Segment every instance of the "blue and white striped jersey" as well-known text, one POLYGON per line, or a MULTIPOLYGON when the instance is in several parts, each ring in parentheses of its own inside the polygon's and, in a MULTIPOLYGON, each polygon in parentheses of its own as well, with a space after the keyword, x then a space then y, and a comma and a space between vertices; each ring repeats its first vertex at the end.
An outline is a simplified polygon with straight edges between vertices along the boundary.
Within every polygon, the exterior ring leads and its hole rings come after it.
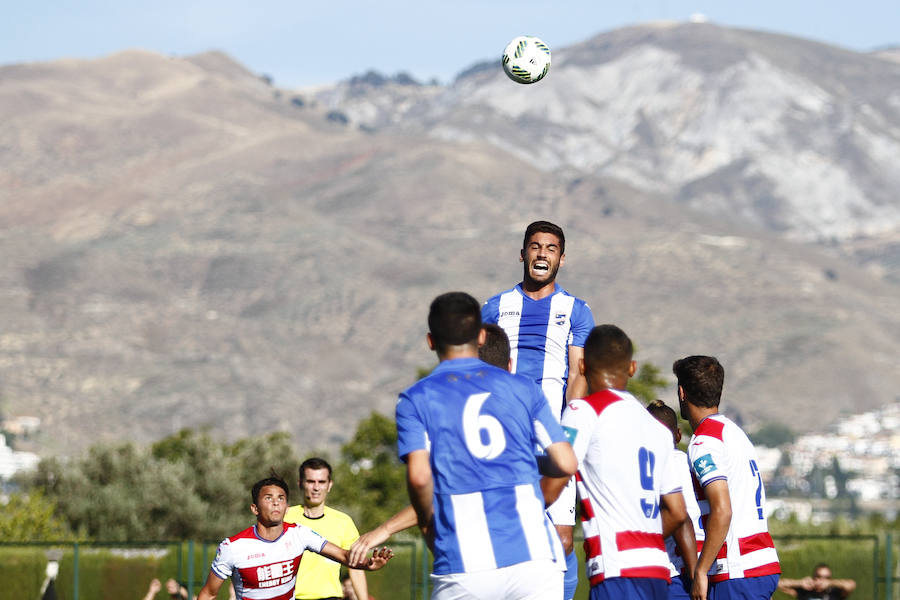
POLYGON ((529 299, 519 284, 513 288, 492 297, 482 306, 482 320, 486 323, 495 323, 504 329, 509 339, 513 364, 512 371, 530 378, 541 386, 555 416, 559 419, 564 407, 565 390, 568 377, 568 346, 582 347, 594 324, 592 312, 586 302, 571 295, 556 283, 554 294, 540 300, 529 299))
POLYGON ((433 573, 438 575, 489 570, 532 560, 546 559, 564 561, 558 535, 546 515, 534 453, 535 445, 545 450, 550 444, 567 441, 540 389, 526 378, 514 375, 474 358, 461 358, 442 361, 434 371, 401 394, 396 409, 399 454, 402 459, 415 450, 428 450, 434 482, 435 540, 433 573))

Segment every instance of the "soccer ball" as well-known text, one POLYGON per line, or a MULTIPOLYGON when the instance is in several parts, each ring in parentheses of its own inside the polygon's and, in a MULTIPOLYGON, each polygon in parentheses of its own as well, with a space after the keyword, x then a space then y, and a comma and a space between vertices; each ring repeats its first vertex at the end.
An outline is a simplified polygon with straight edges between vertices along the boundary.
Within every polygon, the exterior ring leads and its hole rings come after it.
POLYGON ((541 40, 534 36, 518 36, 507 45, 502 56, 502 67, 509 78, 518 83, 527 84, 536 82, 545 77, 550 67, 551 55, 549 47, 541 40))

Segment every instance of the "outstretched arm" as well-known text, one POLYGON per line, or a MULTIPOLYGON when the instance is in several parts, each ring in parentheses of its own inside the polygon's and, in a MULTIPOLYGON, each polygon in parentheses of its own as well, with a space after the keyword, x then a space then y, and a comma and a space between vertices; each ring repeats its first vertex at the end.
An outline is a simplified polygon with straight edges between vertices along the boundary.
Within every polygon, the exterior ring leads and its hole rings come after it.
MULTIPOLYGON (((388 548, 381 548, 374 551, 372 557, 353 568, 373 571, 382 568, 393 556, 392 550, 388 548)), ((342 548, 330 542, 326 542, 319 554, 349 567, 350 551, 342 548)))
POLYGON ((211 570, 204 585, 198 593, 197 600, 213 600, 215 599, 224 580, 220 578, 211 570))
POLYGON ((384 543, 394 534, 416 525, 417 521, 416 512, 412 505, 408 505, 372 531, 362 534, 350 547, 350 556, 351 564, 356 565, 365 560, 369 550, 384 543))

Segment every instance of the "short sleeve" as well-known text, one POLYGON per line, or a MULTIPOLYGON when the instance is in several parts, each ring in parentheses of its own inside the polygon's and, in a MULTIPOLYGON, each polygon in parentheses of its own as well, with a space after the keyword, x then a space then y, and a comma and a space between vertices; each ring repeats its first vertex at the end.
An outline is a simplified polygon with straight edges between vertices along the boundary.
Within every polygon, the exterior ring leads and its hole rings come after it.
POLYGON ((399 400, 396 407, 395 412, 398 435, 398 455, 402 460, 410 453, 417 450, 428 449, 427 436, 425 425, 419 414, 414 402, 408 392, 400 393, 399 400))
POLYGON ((226 539, 219 544, 215 557, 212 562, 211 567, 212 572, 221 579, 228 579, 232 574, 234 567, 230 541, 226 539))
POLYGON ((493 324, 498 323, 499 317, 499 295, 491 298, 483 304, 481 312, 482 323, 493 324))
POLYGON ((299 537, 300 546, 317 553, 320 553, 327 541, 325 538, 311 529, 303 525, 297 525, 295 529, 295 535, 299 537))
POLYGON ((668 451, 664 457, 660 457, 664 460, 661 464, 660 494, 664 495, 683 491, 683 476, 682 471, 685 465, 682 461, 678 460, 675 451, 668 451))
POLYGON ((708 436, 695 436, 689 445, 688 452, 691 469, 699 483, 703 487, 716 480, 727 480, 727 455, 722 441, 714 437, 708 436))
POLYGON ((591 406, 582 399, 575 399, 570 402, 564 410, 561 421, 561 425, 568 440, 572 446, 580 466, 583 461, 589 446, 593 428, 596 422, 596 413, 591 406))
POLYGON ((594 325, 594 318, 590 308, 584 301, 577 301, 574 306, 571 321, 571 328, 568 346, 584 347, 585 342, 594 325))

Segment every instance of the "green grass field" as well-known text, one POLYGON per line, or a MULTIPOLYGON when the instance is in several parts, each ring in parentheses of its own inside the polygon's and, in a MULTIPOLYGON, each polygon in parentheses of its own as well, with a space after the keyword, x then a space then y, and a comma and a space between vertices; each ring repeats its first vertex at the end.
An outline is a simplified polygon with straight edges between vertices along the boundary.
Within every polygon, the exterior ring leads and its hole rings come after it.
MULTIPOLYGON (((215 543, 136 547, 125 544, 114 546, 84 544, 79 546, 78 561, 79 600, 141 600, 146 593, 149 582, 154 577, 164 580, 171 577, 187 583, 189 571, 188 558, 193 549, 193 593, 197 592, 205 579, 216 548, 215 543)), ((852 599, 879 600, 886 597, 883 584, 879 584, 887 561, 884 536, 840 535, 831 536, 810 534, 774 536, 784 577, 801 578, 810 574, 817 563, 824 562, 830 565, 836 578, 852 578, 858 583, 852 599)), ((370 594, 378 600, 418 600, 428 597, 422 583, 427 581, 430 570, 430 554, 424 554, 419 541, 398 541, 391 544, 396 556, 383 570, 368 574, 370 594)), ((22 600, 37 599, 47 563, 45 545, 0 545, 0 578, 5 582, 0 588, 0 600, 22 600)), ((56 589, 59 600, 76 600, 73 588, 75 563, 73 550, 69 547, 61 547, 63 553, 56 589)), ((582 573, 575 600, 587 600, 589 589, 583 574, 583 550, 580 541, 576 546, 582 573)), ((898 561, 897 545, 899 535, 894 538, 893 565, 898 561)), ((224 600, 229 592, 226 585, 218 596, 224 600)), ((787 599, 785 595, 776 592, 775 599, 787 599)), ((166 595, 162 591, 157 597, 161 599, 166 595)))

